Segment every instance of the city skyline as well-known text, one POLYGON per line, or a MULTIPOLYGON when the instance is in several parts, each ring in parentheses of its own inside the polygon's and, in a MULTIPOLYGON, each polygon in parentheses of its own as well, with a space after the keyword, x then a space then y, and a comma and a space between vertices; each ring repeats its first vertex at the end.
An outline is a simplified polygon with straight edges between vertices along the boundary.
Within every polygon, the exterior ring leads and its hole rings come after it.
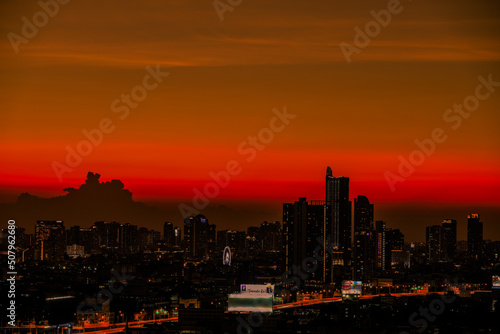
MULTIPOLYGON (((467 240, 469 231, 468 223, 471 217, 482 213, 477 210, 467 212, 465 216, 455 217, 452 213, 443 218, 436 217, 432 224, 422 220, 418 226, 416 234, 407 233, 404 225, 397 221, 391 221, 377 215, 378 204, 371 202, 369 198, 363 195, 358 194, 350 196, 353 200, 354 205, 349 204, 349 215, 348 219, 350 232, 348 239, 350 240, 355 237, 357 229, 356 204, 367 206, 361 211, 361 216, 367 214, 362 211, 368 211, 368 216, 373 218, 371 222, 374 225, 362 226, 360 229, 373 228, 376 221, 384 221, 388 227, 401 229, 408 239, 407 240, 413 242, 426 242, 427 239, 425 230, 427 226, 435 225, 441 222, 453 221, 457 227, 454 227, 459 240, 467 240), (461 221, 465 223, 456 225, 461 221)), ((176 220, 173 216, 168 216, 167 211, 160 210, 151 215, 152 212, 144 213, 144 218, 136 214, 129 213, 133 219, 122 218, 113 216, 113 210, 108 211, 105 205, 99 210, 92 214, 96 215, 94 219, 81 220, 71 225, 89 226, 95 222, 100 220, 107 215, 109 218, 104 220, 109 222, 114 221, 121 223, 132 223, 160 231, 164 229, 163 225, 165 221, 171 222, 174 227, 179 227, 183 224, 186 217, 181 217, 178 207, 174 209, 176 220), (154 223, 148 221, 154 219, 154 223)), ((98 186, 93 193, 87 195, 105 198, 110 195, 120 198, 124 196, 135 205, 143 205, 139 202, 134 201, 133 195, 120 180, 113 179, 110 181, 101 180, 101 175, 96 173, 89 172, 85 183, 80 186, 88 190, 88 186, 93 184, 98 186)), ((334 200, 332 199, 339 196, 332 193, 333 189, 340 189, 345 188, 347 199, 349 196, 349 177, 334 177, 331 167, 328 165, 326 173, 326 183, 324 180, 323 190, 326 184, 326 196, 323 192, 323 198, 299 197, 293 200, 308 200, 322 206, 334 200), (335 180, 338 185, 334 188, 330 185, 335 180)), ((278 218, 270 216, 260 221, 252 221, 244 225, 236 224, 234 217, 230 214, 224 213, 215 219, 205 212, 211 212, 209 207, 205 210, 201 210, 199 213, 205 214, 219 226, 219 230, 234 230, 238 231, 245 230, 249 227, 258 225, 263 221, 267 221, 271 222, 276 221, 283 223, 281 207, 285 201, 280 206, 280 212, 278 218)), ((33 218, 36 220, 60 220, 70 222, 75 219, 61 219, 60 215, 52 213, 48 214, 50 219, 33 218)), ((76 202, 72 203, 72 208, 77 208, 90 205, 88 201, 81 198, 82 202, 76 202)), ((12 207, 5 206, 6 210, 2 213, 6 218, 12 216, 12 207)), ((484 239, 493 240, 500 240, 493 235, 484 231, 484 239)), ((22 219, 20 226, 27 228, 29 232, 33 224, 28 223, 24 227, 22 219)), ((31 198, 36 198, 25 193, 19 199, 25 199, 29 202, 27 195, 31 198)), ((67 196, 79 190, 78 188, 68 190, 67 196)), ((492 218, 484 220, 485 215, 483 215, 481 224, 485 221, 492 221, 492 218)), ((331 237, 334 241, 334 230, 330 230, 331 237)), ((365 221, 364 224, 370 224, 366 217, 361 219, 365 221)), ((333 216, 333 209, 326 209, 333 216)), ((150 206, 149 209, 154 210, 158 210, 154 206, 150 206)), ((327 218, 321 213, 322 219, 325 219, 324 225, 327 218)), ((36 212, 33 212, 32 217, 38 216, 36 212)), ((484 224, 484 229, 488 228, 488 224, 484 224)), ((110 207, 116 207, 117 202, 110 207)), ((67 213, 61 215, 66 217, 67 213)), ((483 231, 483 224, 480 229, 483 231)), ((25 206, 20 207, 25 210, 25 206)))
POLYGON ((140 5, 112 1, 92 7, 76 1, 61 5, 48 22, 29 34, 28 22, 43 9, 37 2, 6 2, 1 5, 5 16, 0 27, 5 37, 0 43, 2 101, 0 153, 6 163, 0 165, 0 203, 13 203, 22 191, 43 197, 63 196, 62 188, 77 186, 88 170, 125 182, 137 201, 168 207, 191 202, 195 191, 212 180, 209 174, 225 170, 228 161, 238 161, 241 169, 211 203, 211 207, 225 206, 224 210, 257 220, 278 219, 281 204, 300 197, 323 198, 322 179, 324 166, 332 165, 335 175, 349 176, 351 193, 367 196, 377 207, 381 218, 403 225, 408 234, 416 234, 415 224, 435 225, 447 217, 459 220, 459 234, 464 236, 464 216, 470 212, 481 212, 485 218, 485 235, 500 236, 500 163, 498 151, 500 45, 495 32, 499 26, 497 3, 486 1, 403 2, 387 19, 388 1, 360 1, 353 5, 321 0, 314 4, 276 0, 272 6, 262 1, 246 2, 223 14, 223 21, 212 3, 191 3, 142 1, 140 5), (381 31, 347 60, 342 45, 359 46, 363 41, 358 32, 375 23, 381 31), (273 123, 275 133, 263 132, 286 106, 287 113, 296 117, 273 123), (399 172, 401 160, 417 162, 413 171, 399 172), (250 138, 264 138, 256 143, 250 138), (85 152, 76 158, 75 151, 85 152))
POLYGON ((500 332, 500 37, 500 0, 373 0, 343 1, 321 0, 163 0, 72 0, 0 0, 0 158, 0 288, 0 332, 37 333, 117 333, 132 334, 225 333, 371 333, 375 334, 500 332))

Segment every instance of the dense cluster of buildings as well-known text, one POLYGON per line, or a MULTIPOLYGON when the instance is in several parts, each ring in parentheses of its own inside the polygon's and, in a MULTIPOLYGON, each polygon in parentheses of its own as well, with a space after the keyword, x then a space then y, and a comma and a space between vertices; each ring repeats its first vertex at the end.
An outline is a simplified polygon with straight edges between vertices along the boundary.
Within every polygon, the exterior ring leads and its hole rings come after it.
MULTIPOLYGON (((271 284, 283 292, 273 295, 273 303, 294 303, 307 300, 338 297, 344 282, 362 285, 363 292, 375 299, 349 303, 312 306, 297 319, 293 310, 274 312, 259 329, 275 333, 279 328, 295 328, 313 323, 318 329, 332 324, 360 328, 376 324, 385 326, 395 321, 404 324, 408 315, 398 312, 402 309, 413 310, 407 299, 396 300, 386 292, 410 293, 421 291, 412 300, 425 305, 428 292, 439 291, 444 281, 459 277, 462 283, 453 287, 470 298, 472 290, 484 290, 489 288, 492 275, 498 275, 500 242, 483 240, 483 225, 478 214, 469 215, 467 221, 467 240, 457 241, 457 220, 445 219, 441 224, 426 227, 425 243, 405 242, 405 237, 399 229, 388 227, 385 221, 375 220, 375 207, 366 196, 358 195, 351 202, 348 177, 335 177, 328 166, 326 173, 324 199, 312 200, 302 197, 291 203, 283 203, 283 221, 265 222, 242 231, 230 229, 220 230, 202 214, 185 218, 181 225, 165 221, 162 232, 127 223, 96 221, 89 227, 72 226, 67 228, 62 221, 36 221, 34 234, 28 234, 23 227, 16 227, 16 247, 19 271, 20 308, 23 315, 19 321, 57 323, 71 320, 76 323, 119 322, 125 319, 150 320, 167 312, 180 318, 173 331, 202 327, 220 331, 222 324, 234 329, 240 324, 238 316, 228 312, 228 295, 238 290, 242 284, 271 284), (114 287, 105 293, 112 296, 96 310, 84 303, 107 287, 114 287), (372 315, 387 311, 383 319, 372 315), (329 317, 321 319, 326 307, 329 317), (116 289, 118 282, 124 286, 116 289)), ((463 299, 457 312, 469 312, 471 305, 493 305, 493 301, 477 293, 476 299, 463 299)), ((3 229, 0 248, 6 247, 7 231, 3 229)), ((170 328, 166 325, 156 330, 163 332, 170 328)))
MULTIPOLYGON (((401 269, 408 268, 423 246, 413 243, 405 243, 404 234, 398 229, 388 228, 385 221, 375 221, 374 216, 374 206, 366 196, 358 195, 351 203, 349 191, 349 177, 333 176, 332 169, 328 166, 325 181, 325 200, 308 200, 303 196, 295 202, 283 204, 283 225, 278 222, 263 222, 259 227, 250 227, 245 231, 219 230, 202 215, 188 217, 184 220, 183 229, 170 222, 164 224, 162 237, 160 232, 127 223, 97 221, 87 228, 76 226, 66 229, 62 221, 37 221, 34 234, 24 234, 24 228, 17 227, 17 246, 22 255, 21 260, 38 260, 61 261, 67 256, 72 258, 112 252, 124 255, 143 252, 168 251, 181 252, 185 260, 194 261, 216 260, 220 258, 225 247, 229 247, 234 258, 251 258, 260 251, 279 253, 284 271, 302 267, 305 258, 315 258, 318 263, 305 264, 316 267, 304 282, 305 286, 313 287, 333 283, 341 279, 369 281, 378 273, 397 268, 401 269)), ((457 242, 457 220, 445 219, 441 225, 433 225, 426 228, 425 256, 428 263, 448 261, 453 262, 458 256, 469 259, 482 259, 486 249, 483 240, 483 226, 478 214, 470 214, 467 220, 467 240, 457 242)))
POLYGON ((441 225, 433 225, 426 227, 426 245, 429 262, 452 261, 456 260, 458 256, 466 255, 467 258, 474 260, 482 259, 487 249, 483 239, 483 224, 480 220, 479 214, 472 214, 467 216, 467 241, 457 242, 457 221, 452 219, 447 219, 443 221, 441 225))

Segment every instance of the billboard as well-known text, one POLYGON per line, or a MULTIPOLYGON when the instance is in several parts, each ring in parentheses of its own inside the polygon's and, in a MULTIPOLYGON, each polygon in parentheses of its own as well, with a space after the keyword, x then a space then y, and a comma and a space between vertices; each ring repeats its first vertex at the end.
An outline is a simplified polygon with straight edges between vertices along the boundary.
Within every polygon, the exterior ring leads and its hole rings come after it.
POLYGON ((273 311, 273 293, 252 294, 254 293, 241 293, 237 294, 229 294, 228 299, 228 312, 258 312, 267 313, 273 311))
POLYGON ((500 289, 500 276, 498 275, 494 275, 496 276, 492 276, 492 289, 500 289))
POLYGON ((240 293, 243 294, 266 294, 268 293, 273 294, 274 292, 274 285, 269 284, 265 285, 257 285, 245 284, 241 284, 240 287, 240 293))
POLYGON ((362 291, 362 282, 360 281, 353 281, 347 280, 349 281, 342 281, 342 296, 353 295, 357 296, 361 295, 362 291))

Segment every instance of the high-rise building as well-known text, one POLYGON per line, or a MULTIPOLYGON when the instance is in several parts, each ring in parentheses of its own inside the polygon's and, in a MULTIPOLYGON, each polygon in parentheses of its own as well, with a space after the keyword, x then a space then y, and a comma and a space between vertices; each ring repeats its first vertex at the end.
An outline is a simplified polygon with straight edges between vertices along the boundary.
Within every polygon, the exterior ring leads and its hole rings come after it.
POLYGON ((383 270, 390 268, 388 252, 387 248, 386 221, 376 221, 375 225, 376 239, 376 257, 375 261, 376 263, 376 267, 383 270))
POLYGON ((216 239, 217 235, 216 226, 215 224, 209 224, 208 227, 208 237, 207 244, 208 258, 214 259, 214 258, 216 254, 216 239))
POLYGON ((36 254, 35 258, 40 260, 59 261, 63 259, 66 248, 65 241, 65 230, 63 221, 37 221, 35 227, 36 249, 36 254))
POLYGON ((154 230, 149 230, 148 228, 144 227, 139 227, 137 231, 137 245, 139 246, 139 250, 143 250, 148 248, 149 247, 154 244, 153 237, 154 239, 154 230))
POLYGON ((395 250, 400 251, 404 249, 404 234, 398 229, 387 229, 386 232, 386 237, 388 245, 390 252, 395 251, 395 250))
POLYGON ((216 234, 216 226, 210 224, 207 218, 203 215, 199 214, 200 215, 187 217, 184 221, 184 239, 187 257, 191 259, 207 259, 214 254, 215 250, 216 234))
POLYGON ((369 201, 367 197, 359 195, 354 200, 354 231, 363 230, 373 230, 374 216, 374 206, 369 201))
POLYGON ((180 247, 182 243, 182 232, 181 228, 177 227, 175 227, 174 230, 174 246, 176 247, 180 247))
POLYGON ((164 225, 164 241, 166 246, 169 247, 173 247, 175 244, 175 226, 170 222, 165 222, 164 225))
POLYGON ((373 230, 365 229, 363 230, 359 230, 355 232, 354 241, 354 279, 357 280, 365 281, 365 282, 369 281, 373 278, 375 261, 375 252, 376 236, 373 230))
POLYGON ((467 240, 468 256, 472 259, 478 259, 482 258, 483 248, 483 224, 480 220, 479 214, 469 214, 467 221, 467 240))
POLYGON ((76 244, 78 245, 82 245, 80 235, 80 226, 73 226, 69 228, 69 229, 65 231, 66 237, 66 244, 68 245, 72 245, 76 244))
POLYGON ((276 221, 271 223, 264 221, 261 225, 259 233, 259 240, 261 243, 261 249, 265 251, 277 251, 281 250, 282 246, 282 231, 280 222, 276 221))
POLYGON ((426 226, 426 241, 427 257, 429 262, 438 262, 441 258, 441 249, 442 229, 443 228, 439 225, 426 226))
POLYGON ((283 252, 285 260, 285 268, 287 272, 293 272, 293 268, 302 268, 302 270, 308 272, 307 283, 312 284, 324 282, 323 272, 324 268, 320 261, 313 262, 307 262, 306 258, 313 258, 318 255, 313 252, 320 243, 317 241, 323 239, 323 231, 325 204, 323 201, 314 201, 308 202, 305 197, 301 197, 297 202, 283 204, 283 252), (309 269, 316 266, 315 270, 309 269), (302 265, 305 264, 306 268, 302 265))
POLYGON ((246 238, 245 243, 246 255, 248 258, 252 258, 261 250, 260 233, 260 227, 256 226, 252 226, 247 228, 246 238))
POLYGON ((326 178, 326 211, 324 227, 326 237, 331 238, 333 247, 343 253, 344 266, 350 264, 351 236, 351 227, 352 223, 351 218, 352 204, 349 198, 349 177, 334 177, 331 168, 327 167, 326 178))
POLYGON ((84 247, 85 253, 89 254, 91 253, 98 248, 98 245, 96 239, 95 233, 96 231, 92 228, 88 228, 84 229, 80 229, 80 232, 79 230, 81 245, 85 246, 84 247))
POLYGON ((93 224, 92 228, 94 229, 98 247, 102 248, 106 248, 117 249, 120 243, 119 235, 120 231, 120 224, 114 221, 109 223, 104 221, 98 221, 93 224))
POLYGON ((441 258, 446 261, 452 261, 455 257, 457 250, 457 220, 447 219, 442 222, 442 226, 441 233, 442 231, 441 242, 441 258))
POLYGON ((119 224, 119 248, 122 253, 127 254, 132 253, 137 253, 139 250, 138 226, 129 224, 128 222, 124 224, 119 224))
POLYGON ((354 243, 353 247, 354 253, 354 279, 364 281, 368 281, 372 279, 374 271, 376 248, 376 235, 373 229, 374 207, 365 196, 358 195, 358 196, 354 201, 354 243))
POLYGON ((396 252, 403 251, 404 247, 404 235, 399 229, 395 229, 387 228, 385 221, 376 221, 375 226, 375 261, 376 267, 382 270, 386 270, 391 269, 392 257, 392 253, 396 251, 396 252))

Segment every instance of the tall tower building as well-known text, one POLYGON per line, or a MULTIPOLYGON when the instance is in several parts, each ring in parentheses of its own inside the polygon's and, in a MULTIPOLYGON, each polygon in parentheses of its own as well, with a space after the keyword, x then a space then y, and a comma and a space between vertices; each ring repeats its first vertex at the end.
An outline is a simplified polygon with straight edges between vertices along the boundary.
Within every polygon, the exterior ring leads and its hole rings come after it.
POLYGON ((115 249, 119 247, 120 241, 119 237, 120 229, 121 224, 113 221, 109 223, 104 221, 98 221, 93 224, 92 228, 97 239, 96 242, 99 248, 108 248, 115 249))
POLYGON ((369 201, 367 197, 359 195, 354 200, 354 231, 361 230, 373 230, 374 216, 374 206, 369 201))
POLYGON ((442 227, 441 248, 442 258, 446 261, 453 261, 457 250, 457 220, 447 219, 442 222, 442 227))
POLYGON ((41 260, 60 261, 63 259, 66 246, 65 243, 65 230, 63 221, 37 221, 35 228, 36 250, 37 255, 36 258, 41 260))
POLYGON ((119 224, 119 247, 120 251, 124 254, 131 254, 139 252, 138 225, 133 225, 129 223, 119 224))
POLYGON ((438 262, 441 258, 441 245, 442 231, 442 227, 438 225, 426 226, 426 244, 428 259, 429 262, 438 262))
POLYGON ((380 269, 385 270, 391 269, 391 265, 393 253, 401 253, 404 248, 404 235, 399 229, 395 229, 387 228, 385 221, 376 221, 375 226, 375 263, 376 267, 380 269))
POLYGON ((323 264, 318 261, 316 263, 306 262, 304 259, 318 257, 314 250, 321 244, 317 241, 323 239, 323 231, 325 203, 322 201, 314 201, 308 202, 306 198, 300 198, 296 202, 283 204, 283 253, 285 256, 285 271, 294 273, 293 268, 302 268, 303 271, 307 271, 309 275, 306 283, 313 284, 324 282, 323 271, 323 264), (308 270, 302 266, 304 262, 307 267, 318 267, 314 270, 308 270))
POLYGON ((326 214, 324 227, 326 237, 330 237, 332 241, 333 247, 342 252, 345 266, 350 263, 351 237, 351 216, 352 204, 349 198, 349 178, 341 176, 337 178, 333 176, 332 170, 328 165, 326 175, 326 214))
POLYGON ((187 257, 193 259, 207 259, 212 255, 215 250, 216 230, 216 225, 210 225, 207 218, 203 215, 199 214, 200 215, 187 217, 184 222, 184 238, 187 257))
POLYGON ((376 221, 375 225, 376 239, 376 264, 377 268, 384 270, 389 268, 387 251, 387 247, 386 222, 384 221, 376 221))
POLYGON ((174 246, 176 247, 180 247, 182 243, 182 232, 181 228, 177 227, 175 227, 174 230, 174 246))
POLYGON ((175 246, 175 226, 170 222, 165 222, 164 225, 164 240, 165 244, 167 247, 171 247, 175 246))
POLYGON ((282 247, 282 231, 280 222, 276 221, 271 223, 264 221, 260 227, 259 234, 259 238, 260 248, 265 251, 279 251, 282 247))
POLYGON ((354 279, 365 281, 369 281, 373 277, 376 251, 376 236, 373 228, 374 208, 373 206, 365 196, 358 195, 358 196, 354 201, 354 243, 353 247, 354 251, 354 279))
POLYGON ((467 240, 468 256, 472 259, 479 259, 482 257, 483 247, 483 224, 480 220, 479 214, 469 214, 467 221, 467 240))

